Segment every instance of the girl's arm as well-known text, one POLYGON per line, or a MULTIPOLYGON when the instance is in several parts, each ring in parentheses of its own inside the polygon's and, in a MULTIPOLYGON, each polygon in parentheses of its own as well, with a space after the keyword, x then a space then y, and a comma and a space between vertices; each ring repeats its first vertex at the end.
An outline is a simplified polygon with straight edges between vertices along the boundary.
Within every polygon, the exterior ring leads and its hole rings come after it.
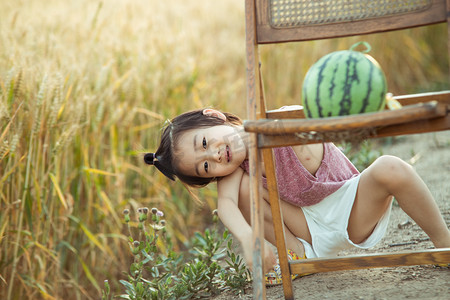
MULTIPOLYGON (((252 241, 252 229, 245 219, 238 207, 240 185, 244 172, 240 167, 234 173, 222 179, 217 183, 218 189, 218 213, 222 222, 228 229, 240 242, 242 246, 247 266, 251 269, 252 265, 253 248, 252 241)), ((266 270, 271 269, 276 262, 276 258, 273 252, 270 248, 267 241, 265 242, 264 257, 264 266, 266 270)))
POLYGON ((241 241, 250 238, 251 240, 252 232, 250 225, 246 221, 238 207, 239 190, 243 174, 243 170, 239 168, 230 175, 222 179, 217 183, 218 197, 218 210, 219 216, 223 224, 230 230, 233 235, 241 241))

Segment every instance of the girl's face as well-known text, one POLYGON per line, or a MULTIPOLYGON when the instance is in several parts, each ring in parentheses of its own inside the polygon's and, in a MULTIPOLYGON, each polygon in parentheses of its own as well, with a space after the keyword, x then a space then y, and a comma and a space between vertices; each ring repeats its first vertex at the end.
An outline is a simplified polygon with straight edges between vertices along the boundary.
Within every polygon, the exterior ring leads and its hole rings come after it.
POLYGON ((228 125, 219 125, 217 126, 208 127, 187 131, 181 135, 175 152, 175 157, 180 171, 187 175, 207 178, 227 176, 235 171, 247 157, 247 149, 244 140, 245 134, 241 128, 228 125))

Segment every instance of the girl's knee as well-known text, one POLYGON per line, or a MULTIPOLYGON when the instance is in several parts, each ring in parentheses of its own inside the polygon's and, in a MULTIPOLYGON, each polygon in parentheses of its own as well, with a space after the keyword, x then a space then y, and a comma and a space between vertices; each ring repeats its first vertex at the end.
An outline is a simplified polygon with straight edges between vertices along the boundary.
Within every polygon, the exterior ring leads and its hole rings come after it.
MULTIPOLYGON (((249 177, 247 174, 244 174, 241 183, 239 191, 238 207, 240 211, 248 223, 250 224, 251 218, 251 205, 249 177)), ((267 222, 271 222, 272 218, 270 210, 270 206, 266 203, 265 199, 261 199, 261 204, 264 209, 264 220, 267 222)), ((263 198, 265 196, 263 192, 263 198)))
POLYGON ((376 160, 371 166, 373 179, 383 184, 388 185, 392 183, 398 183, 402 181, 408 180, 408 179, 413 171, 412 167, 407 163, 401 159, 397 157, 388 155, 383 155, 376 160))

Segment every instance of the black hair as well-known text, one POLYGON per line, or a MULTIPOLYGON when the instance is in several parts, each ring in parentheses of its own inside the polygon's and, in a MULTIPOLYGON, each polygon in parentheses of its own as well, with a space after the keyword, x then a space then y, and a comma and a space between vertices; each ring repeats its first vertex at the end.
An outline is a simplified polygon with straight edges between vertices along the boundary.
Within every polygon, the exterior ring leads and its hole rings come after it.
POLYGON ((191 130, 227 124, 230 125, 242 125, 242 120, 234 114, 223 112, 226 117, 226 121, 214 116, 203 115, 203 109, 185 112, 171 120, 163 130, 159 147, 155 153, 148 153, 144 155, 144 161, 148 164, 153 165, 168 178, 172 180, 176 177, 189 186, 197 187, 201 187, 205 186, 211 182, 220 179, 215 177, 211 178, 205 178, 183 174, 177 167, 177 163, 174 157, 174 153, 178 144, 178 140, 184 132, 191 130))

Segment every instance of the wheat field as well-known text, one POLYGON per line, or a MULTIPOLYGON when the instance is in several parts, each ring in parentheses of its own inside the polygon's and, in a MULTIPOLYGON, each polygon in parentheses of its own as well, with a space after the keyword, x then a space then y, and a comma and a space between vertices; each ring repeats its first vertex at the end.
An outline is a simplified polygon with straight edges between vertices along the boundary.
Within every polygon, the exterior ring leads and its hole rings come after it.
MULTIPOLYGON (((215 207, 215 187, 189 192, 182 184, 170 182, 152 168, 142 164, 142 152, 156 150, 161 127, 167 119, 187 110, 209 106, 233 112, 244 117, 246 113, 244 1, 178 0, 165 1, 121 0, 97 1, 19 0, 0 2, 0 299, 98 299, 105 279, 109 279, 114 289, 119 289, 117 281, 123 277, 131 258, 122 220, 122 211, 127 208, 135 211, 139 206, 157 207, 165 213, 168 231, 178 240, 178 250, 183 251, 188 239, 197 230, 203 230, 209 223, 210 213, 215 207)), ((370 36, 260 47, 262 66, 270 107, 299 103, 302 80, 309 67, 319 58, 329 52, 348 48, 357 41, 368 41, 372 46, 372 53, 386 73, 391 93, 399 94, 449 88, 446 31, 446 25, 435 25, 430 27, 370 36)))

